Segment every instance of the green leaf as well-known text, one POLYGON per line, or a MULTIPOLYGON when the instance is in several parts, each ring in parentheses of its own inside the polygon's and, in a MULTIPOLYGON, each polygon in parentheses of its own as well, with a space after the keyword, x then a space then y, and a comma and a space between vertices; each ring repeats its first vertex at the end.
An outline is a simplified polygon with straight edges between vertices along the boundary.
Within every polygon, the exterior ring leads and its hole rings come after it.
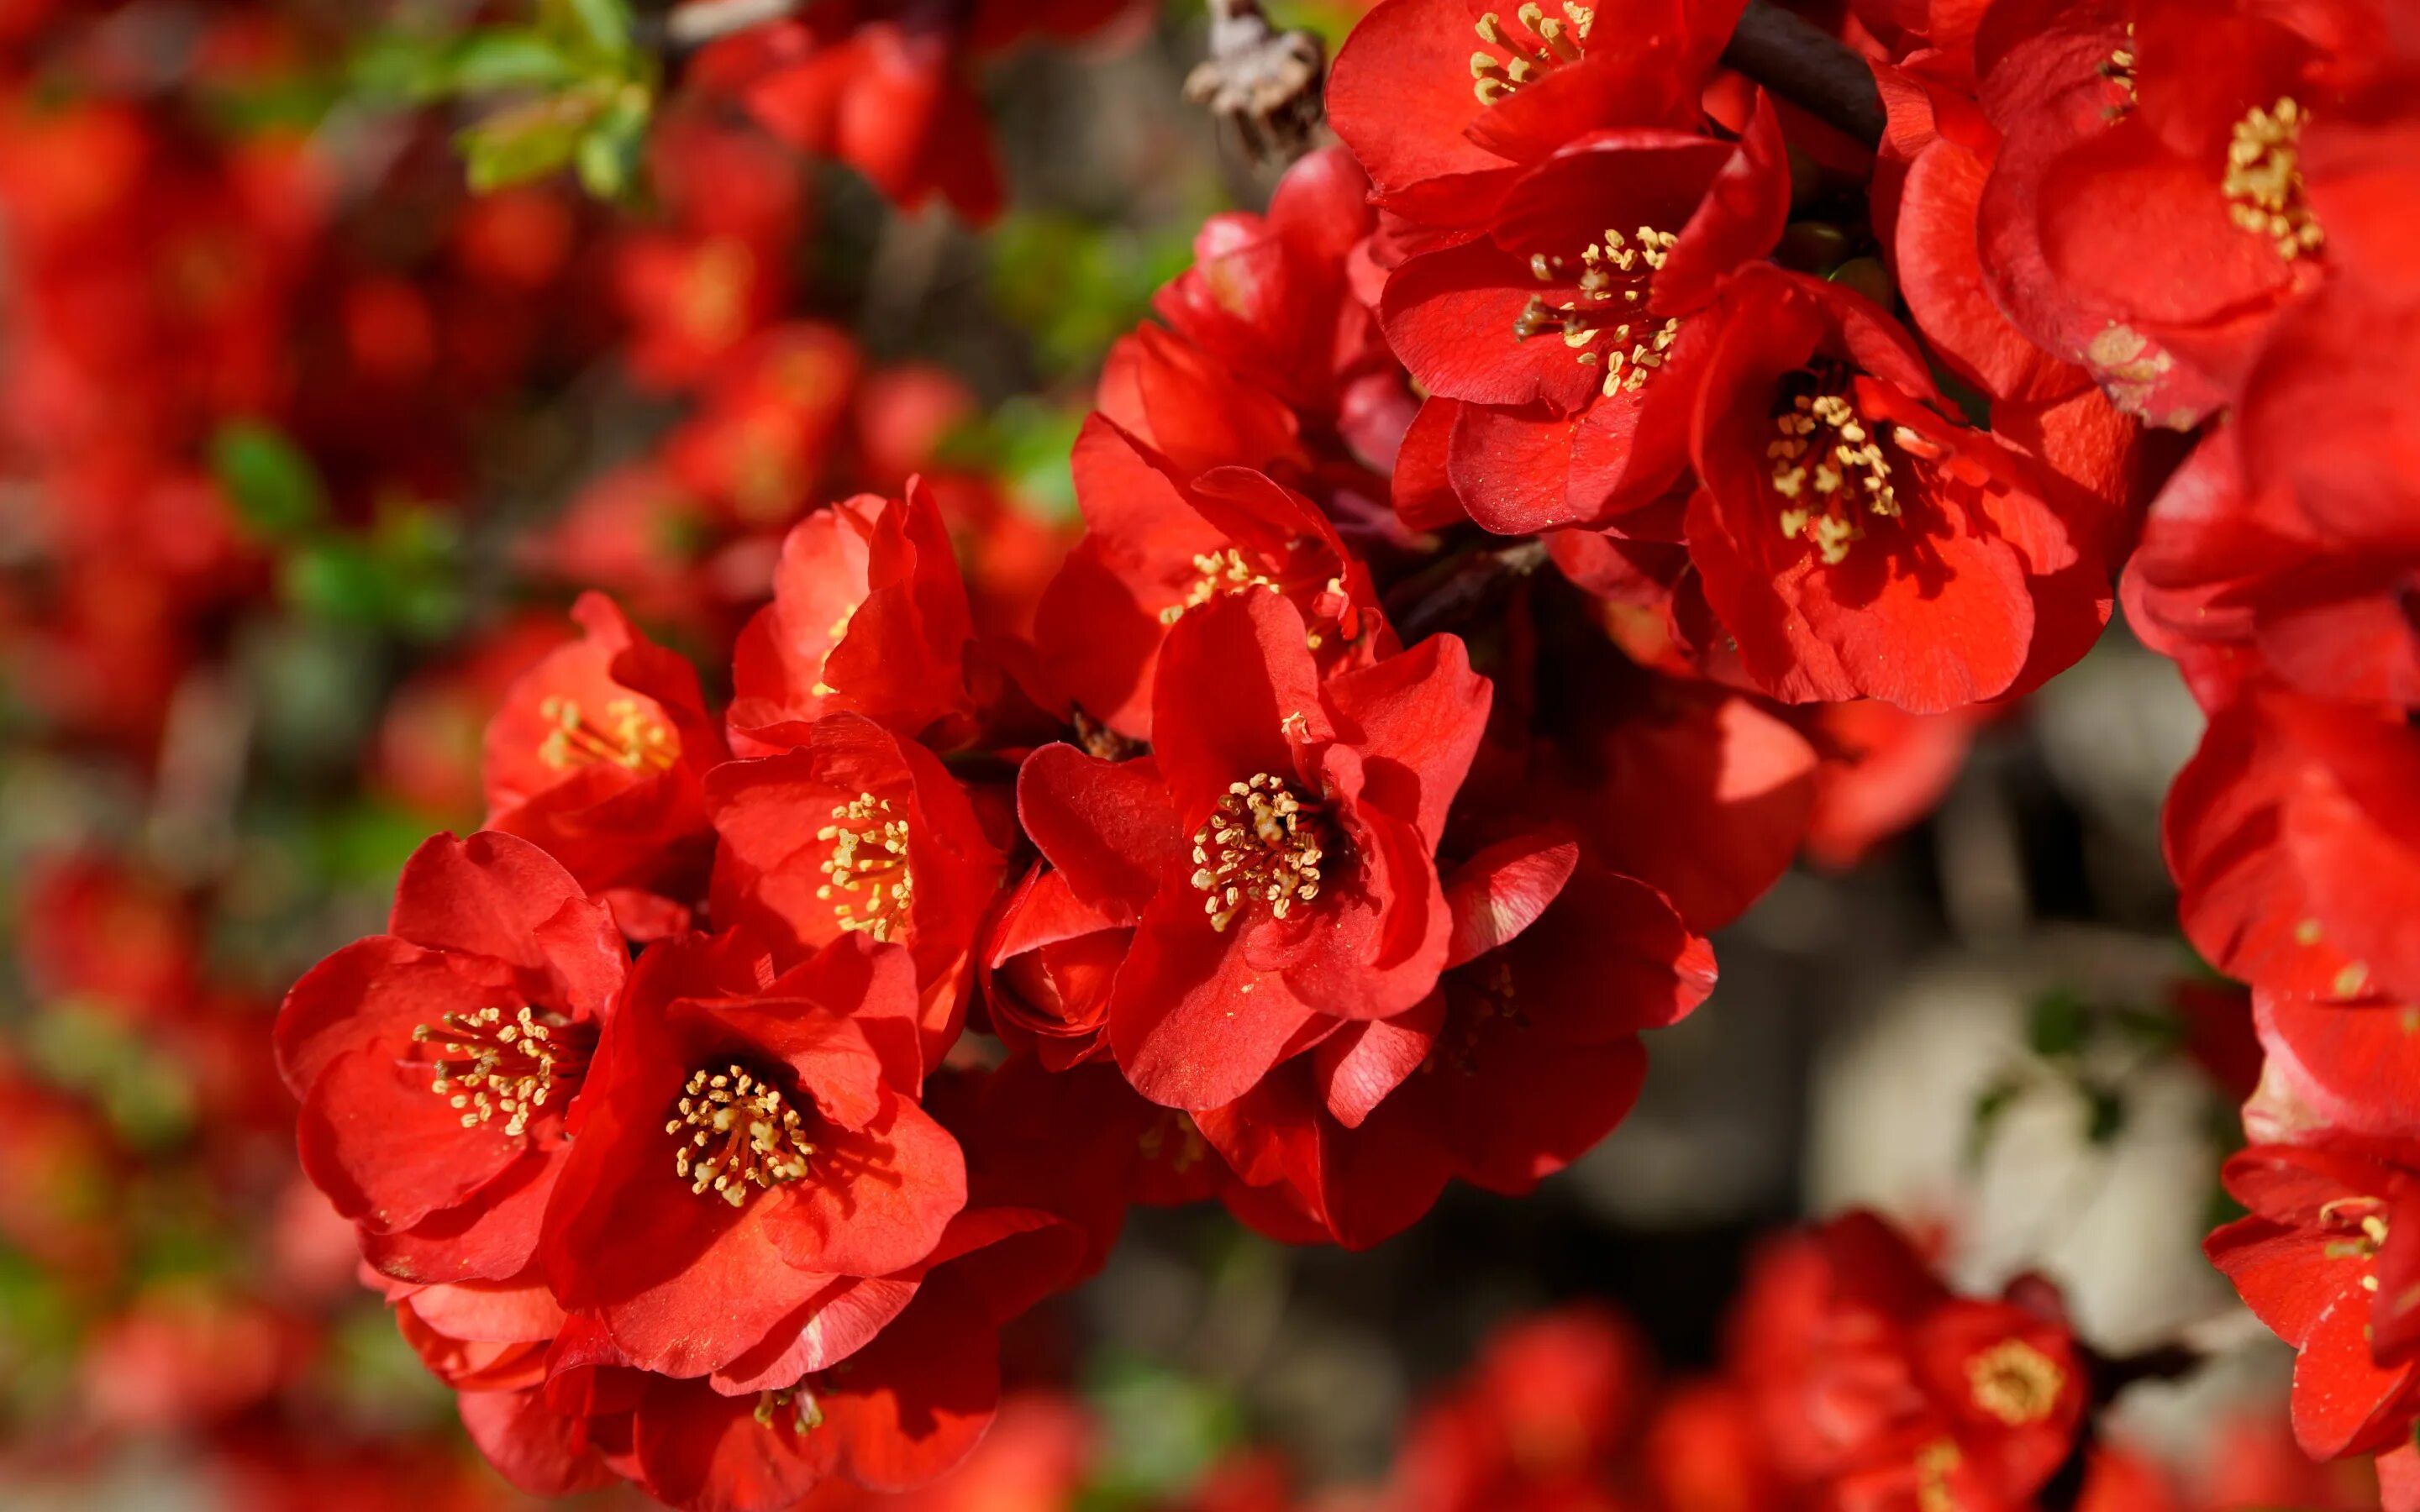
POLYGON ((2071 988, 2058 987, 2044 994, 2032 1004, 2027 1039, 2034 1053, 2047 1059, 2074 1056, 2084 1046, 2089 1015, 2086 1005, 2071 988))
POLYGON ((598 121, 582 140, 574 162, 583 187, 596 198, 609 200, 621 198, 636 180, 653 103, 645 88, 634 84, 621 86, 598 121))
POLYGON ((495 29, 473 34, 463 40, 451 60, 449 80, 453 92, 477 93, 521 89, 552 89, 580 81, 586 76, 578 64, 551 42, 534 32, 516 29, 495 29))
POLYGON ((571 47, 599 61, 620 62, 631 53, 631 19, 626 0, 542 0, 539 12, 541 26, 571 47))
POLYGON ((1998 1127, 2024 1089, 2024 1082, 2013 1074, 2001 1077, 1979 1091, 1973 1105, 1964 1154, 1965 1162, 1970 1168, 1979 1165, 1998 1127))
POLYGON ((567 93, 502 111, 464 130, 457 140, 464 157, 473 192, 484 193, 544 177, 568 165, 596 116, 600 104, 592 92, 567 93))
POLYGON ((237 421, 223 426, 211 440, 210 454, 213 474, 249 532, 264 540, 287 540, 319 524, 327 517, 327 499, 314 464, 281 431, 258 422, 237 421))
POLYGON ((2123 1099, 2116 1088, 2104 1087, 2087 1087, 2082 1089, 2087 1105, 2086 1138, 2096 1148, 2108 1146, 2122 1133, 2126 1123, 2127 1112, 2123 1099))

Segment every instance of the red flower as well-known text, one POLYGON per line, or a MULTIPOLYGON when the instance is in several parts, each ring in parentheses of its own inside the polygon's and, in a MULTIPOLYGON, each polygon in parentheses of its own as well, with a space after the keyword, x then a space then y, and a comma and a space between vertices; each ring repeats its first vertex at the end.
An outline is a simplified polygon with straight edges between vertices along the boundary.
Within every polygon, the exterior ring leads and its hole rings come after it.
POLYGON ((2263 991, 2253 995, 2253 1015, 2260 1049, 2268 1052, 2261 1072, 2330 1127, 2355 1134, 2409 1138, 2420 1137, 2420 1026, 2409 1006, 2382 1000, 2347 1005, 2263 991))
POLYGON ((991 1208, 960 1215, 924 1265, 891 1285, 912 1293, 872 1335, 851 1342, 844 1358, 771 1385, 729 1391, 721 1382, 641 1374, 609 1337, 576 1320, 534 1356, 536 1370, 528 1383, 465 1390, 459 1400, 465 1425, 485 1454, 517 1487, 553 1496, 627 1477, 683 1512, 785 1512, 821 1486, 902 1490, 931 1481, 957 1465, 980 1442, 999 1398, 998 1327, 1073 1275, 1074 1231, 1040 1213, 991 1208))
POLYGON ((1900 274, 1920 324, 1939 340, 1955 324, 1963 334, 1946 338, 1953 363, 1962 355, 1993 392, 2040 394, 2052 375, 1994 336, 1995 323, 1967 294, 1963 224, 1928 227, 1921 203, 1938 195, 1946 207, 1962 200, 1978 165, 1988 173, 1976 200, 1972 227, 1978 276, 1993 306, 2048 357, 2081 366, 2118 409, 2156 425, 2186 430, 2228 398, 2225 389, 2182 362, 2103 292, 2060 276, 2044 254, 2043 201, 2068 186, 2064 159, 2071 148, 2098 142, 2133 106, 2136 65, 2132 0, 2009 0, 1988 10, 1974 39, 1979 102, 1997 140, 1992 147, 1970 126, 1958 130, 1956 149, 1919 158, 1907 185, 1921 247, 1909 247, 1910 227, 1902 221, 1900 274))
POLYGON ((1434 224, 1471 225, 1482 222, 1521 167, 1539 162, 1585 132, 1603 128, 1677 128, 1695 123, 1702 82, 1739 18, 1737 0, 1624 0, 1621 4, 1534 6, 1512 11, 1481 0, 1385 0, 1357 25, 1336 60, 1326 96, 1334 128, 1372 177, 1385 207, 1434 224))
POLYGON ((18 934, 27 983, 49 1003, 94 1007, 133 1022, 162 1023, 178 1017, 199 994, 200 948, 194 907, 163 883, 113 857, 99 853, 49 858, 33 869, 19 904, 18 934))
POLYGON ((969 955, 974 933, 1001 882, 1002 863, 964 788, 930 751, 858 715, 845 713, 784 729, 802 738, 799 748, 779 755, 725 764, 707 781, 706 802, 720 838, 711 893, 713 916, 723 926, 740 925, 774 947, 783 964, 853 934, 906 948, 920 992, 926 1063, 936 1063, 956 1038, 970 981, 969 955))
POLYGON ((2420 899, 2420 814, 2412 804, 2420 788, 2420 741, 2397 711, 2328 702, 2263 688, 2214 715, 2196 755, 2175 781, 2164 814, 2164 843, 2185 932, 2205 959, 2230 976, 2276 993, 2324 999, 2420 1000, 2420 938, 2411 927, 2415 899, 2420 899))
POLYGON ((911 476, 902 501, 863 495, 813 514, 793 528, 784 541, 772 602, 752 619, 734 650, 733 748, 742 755, 761 755, 806 744, 806 728, 827 713, 862 714, 913 739, 955 716, 957 722, 934 733, 944 744, 962 737, 971 710, 964 662, 972 625, 966 592, 945 527, 930 488, 911 476))
POLYGON ((1156 671, 1171 629, 1191 610, 1220 597, 1274 587, 1311 627, 1309 640, 1323 668, 1364 662, 1395 645, 1376 618, 1374 590, 1367 569, 1350 556, 1334 525, 1311 501, 1260 473, 1237 467, 1217 468, 1189 478, 1097 414, 1088 421, 1073 453, 1078 497, 1089 528, 1045 594, 1036 621, 1036 650, 1056 689, 1086 716, 1130 738, 1150 740, 1156 671))
POLYGON ((666 1376, 713 1378, 724 1393, 780 1387, 848 1355, 900 1312, 916 1287, 892 1277, 928 1266, 967 1194, 959 1146, 916 1102, 923 1070, 913 968, 905 949, 846 938, 776 979, 740 936, 682 937, 644 954, 595 1051, 564 1169, 546 1213, 538 1256, 551 1290, 567 1312, 598 1322, 629 1365, 666 1376))
POLYGON ((1408 1012, 1380 1021, 1346 1024, 1226 1107, 1195 1114, 1204 1134, 1249 1185, 1282 1187, 1286 1204, 1346 1248, 1366 1248, 1407 1227, 1431 1207, 1450 1176, 1504 1195, 1523 1196, 1599 1142, 1631 1108, 1647 1071, 1639 1032, 1673 1024, 1705 999, 1715 980, 1711 946, 1687 931, 1668 903, 1640 883, 1577 865, 1577 846, 1539 835, 1488 847, 1454 872, 1446 887, 1454 940, 1438 990, 1408 1012))
POLYGON ((587 637, 552 653, 516 681, 486 733, 484 773, 489 827, 542 845, 591 892, 621 891, 627 924, 656 915, 665 899, 676 905, 693 896, 706 864, 709 841, 702 795, 703 775, 723 756, 722 737, 705 707, 695 670, 686 659, 648 640, 602 594, 587 594, 572 609, 587 637))
POLYGON ((2263 1322, 2299 1350, 2292 1402, 2295 1436, 2306 1453, 2322 1459, 2410 1444, 2420 1412, 2420 1176, 2412 1167, 2420 1150, 2405 1145, 2372 1147, 2336 1140, 2332 1149, 2259 1145, 2230 1157, 2223 1172, 2227 1191, 2252 1212, 2211 1234, 2205 1250, 2263 1322))
POLYGON ((339 1211, 359 1226, 370 1260, 397 1276, 415 1281, 513 1278, 526 1266, 535 1242, 538 1211, 562 1167, 567 1114, 587 1086, 591 1048, 623 982, 628 956, 608 911, 543 851, 505 834, 478 834, 464 841, 444 835, 424 845, 403 870, 387 933, 354 943, 316 966, 288 992, 274 1032, 279 1069, 302 1105, 299 1134, 303 1168, 339 1211))
POLYGON ((767 329, 721 362, 704 387, 698 411, 665 440, 662 452, 674 476, 692 493, 718 505, 733 523, 759 529, 777 528, 796 519, 809 508, 845 435, 861 367, 861 355, 844 332, 815 322, 795 321, 767 329))
POLYGON ((1699 322, 1722 273, 1766 253, 1780 235, 1789 206, 1789 179, 1780 128, 1763 101, 1738 144, 1673 130, 1599 131, 1558 151, 1511 186, 1482 237, 1412 255, 1388 276, 1382 308, 1388 336, 1414 377, 1435 396, 1420 426, 1449 427, 1447 475, 1469 517, 1490 531, 1515 534, 1603 519, 1654 501, 1685 471, 1688 410, 1716 328, 1699 322))
POLYGON ((2231 3, 2214 7, 2196 0, 2138 0, 2117 69, 2131 85, 2120 120, 2066 150, 2046 167, 2039 204, 2040 247, 2052 273, 2223 388, 2241 382, 2275 311, 2319 278, 2325 232, 2304 190, 2299 147, 2305 126, 2324 116, 2339 99, 2344 60, 2377 43, 2334 29, 2352 12, 2324 18, 2231 3))
POLYGON ((693 116, 672 118, 650 134, 650 181, 664 193, 667 225, 628 232, 614 248, 616 293, 636 328, 627 347, 626 362, 640 383, 659 390, 683 388, 710 374, 716 363, 766 323, 786 300, 786 267, 800 227, 799 165, 793 156, 744 126, 733 129, 693 116))
MULTIPOLYGON (((1437 841, 1485 722, 1491 685, 1469 671, 1461 641, 1449 636, 1321 683, 1304 618, 1282 594, 1259 592, 1218 597, 1180 618, 1161 654, 1153 711, 1158 792, 1142 792, 1109 763, 1061 760, 1048 770, 1049 808, 1078 832, 1133 831, 1139 802, 1163 812, 1156 834, 1194 837, 1165 848, 1109 1008, 1111 1041, 1121 1066, 1143 1095, 1172 1107, 1211 1108, 1233 1101, 1280 1060, 1351 1021, 1394 1017, 1427 998, 1449 954, 1450 920, 1434 857, 1437 841)), ((1107 897, 1128 884, 1075 867, 1079 845, 1046 841, 1080 894, 1107 897)), ((1094 843, 1102 874, 1128 863, 1110 847, 1094 843)), ((1037 824, 1036 786, 1019 793, 1028 824, 1037 824)))
POLYGON ((2027 688, 2076 660, 2097 637, 2111 606, 2101 520, 2070 517, 2033 478, 2025 461, 1987 436, 1948 420, 1914 344, 1877 309, 1836 285, 1755 267, 1735 275, 1716 311, 1693 440, 1701 488, 1688 510, 1689 550, 1714 615, 1738 644, 1742 669, 1766 692, 1793 702, 1874 697, 1916 713, 1937 713, 2027 688))
POLYGON ((1905 1239, 1871 1213, 1857 1212, 1778 1242, 1758 1260, 1730 1328, 1734 1368, 1757 1404, 1777 1467, 1791 1483, 1824 1493, 1826 1504, 1900 1509, 1949 1506, 1979 1512, 2021 1509, 2068 1457, 2086 1406, 2086 1383, 2067 1328, 2014 1304, 1955 1298, 1935 1278, 1905 1239))

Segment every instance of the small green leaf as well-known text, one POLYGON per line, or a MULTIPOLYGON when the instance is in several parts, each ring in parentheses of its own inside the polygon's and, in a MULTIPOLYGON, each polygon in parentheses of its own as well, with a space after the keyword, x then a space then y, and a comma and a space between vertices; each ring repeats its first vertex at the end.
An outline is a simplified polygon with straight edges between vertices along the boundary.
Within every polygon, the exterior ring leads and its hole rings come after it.
POLYGON ((620 61, 631 52, 630 16, 626 0, 542 0, 539 13, 541 25, 570 46, 599 61, 620 61))
POLYGON ((1969 1168, 1979 1165, 2000 1123, 2024 1089, 2024 1082, 2014 1075, 2006 1075, 1987 1086, 1977 1096, 1972 1109, 1964 1156, 1969 1168))
POLYGON ((636 180, 653 103, 645 89, 636 85, 627 85, 617 91, 611 104, 581 142, 574 162, 581 182, 591 195, 601 200, 619 199, 636 180))
POLYGON ((2073 1056, 2083 1048, 2087 1026, 2088 1010, 2083 1000, 2071 988, 2059 987, 2044 994, 2032 1004, 2028 1038, 2033 1052, 2046 1059, 2073 1056))
POLYGON ((224 425, 212 440, 210 451, 213 474, 247 530, 257 538, 275 540, 290 538, 322 522, 327 513, 327 499, 313 462, 276 428, 256 422, 240 421, 224 425))
POLYGON ((2127 1115, 2124 1101, 2117 1089, 2104 1087, 2087 1087, 2083 1089, 2087 1107, 2086 1138, 2096 1148, 2108 1147, 2124 1130, 2127 1115))
POLYGON ((581 92, 561 95, 502 111, 464 130, 457 140, 466 161, 470 186, 481 194, 543 177, 568 165, 597 115, 598 102, 592 93, 581 92))
POLYGON ((516 29, 496 29, 473 34, 462 41, 451 61, 450 83, 455 92, 478 93, 520 89, 553 89, 583 79, 583 71, 557 47, 534 32, 516 29))

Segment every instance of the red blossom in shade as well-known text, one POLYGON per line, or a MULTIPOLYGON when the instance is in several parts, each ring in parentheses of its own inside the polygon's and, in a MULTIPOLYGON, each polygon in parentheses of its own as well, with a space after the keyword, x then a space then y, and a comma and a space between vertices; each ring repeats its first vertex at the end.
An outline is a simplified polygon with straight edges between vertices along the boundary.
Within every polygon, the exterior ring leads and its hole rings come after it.
POLYGON ((1073 466, 1088 530, 1043 597, 1036 623, 1036 648, 1047 676, 1061 694, 1086 716, 1130 739, 1150 740, 1157 665, 1171 629, 1191 610, 1218 598, 1272 588, 1284 595, 1310 627, 1308 641, 1323 668, 1363 663, 1396 645, 1381 626, 1369 571, 1350 556, 1330 519, 1307 498, 1258 472, 1236 467, 1217 468, 1185 480, 1171 464, 1096 414, 1077 441, 1073 466))
POLYGON ((920 992, 926 1060, 934 1064, 956 1038, 971 980, 970 953, 975 932, 1001 882, 1002 864, 965 789, 930 751, 858 715, 842 713, 796 729, 804 743, 783 754, 726 764, 708 779, 706 801, 720 837, 710 901, 718 923, 750 929, 785 964, 853 934, 906 948, 920 992))
POLYGON ((744 527, 775 528, 799 517, 813 501, 847 425, 862 359, 846 333, 816 322, 794 321, 765 330, 720 363, 704 387, 698 410, 666 439, 662 451, 672 475, 690 493, 716 505, 729 520, 744 527))
POLYGON ((96 1007, 132 1021, 162 1022, 177 1017, 194 998, 201 960, 193 904, 165 885, 102 853, 51 857, 32 870, 18 905, 20 951, 28 984, 45 999, 96 1007))
POLYGON ((712 1378, 722 1393, 782 1386, 850 1354, 896 1316, 917 1289, 910 1273, 928 1264, 967 1196, 960 1147, 916 1102, 923 1070, 913 967, 906 949, 852 934, 778 978, 741 934, 672 940, 646 952, 594 1053, 566 1161, 547 1211, 538 1256, 552 1296, 577 1319, 595 1321, 629 1365, 663 1376, 712 1378))
POLYGON ((1445 890, 1453 920, 1452 947, 1436 992, 1406 1014, 1344 1026, 1228 1106, 1195 1114, 1204 1134, 1249 1186, 1277 1188, 1285 1204, 1346 1248, 1368 1248, 1425 1214, 1450 1176, 1505 1195, 1523 1196, 1599 1142, 1631 1108, 1646 1073, 1640 1031, 1672 1024, 1705 999, 1715 980, 1711 946, 1686 930, 1668 903, 1640 883, 1578 865, 1576 845, 1538 835, 1489 846, 1451 872, 1445 890))
POLYGON ((1822 706, 1812 711, 1808 723, 1826 758, 1818 774, 1816 800, 1807 837, 1807 855, 1819 864, 1835 870, 1852 867, 1877 846, 1929 814, 1959 776, 1982 720, 1972 710, 1934 716, 1911 715, 1887 703, 1866 701, 1822 706))
POLYGON ((1124 852, 1084 835, 1146 833, 1138 806, 1159 811, 1146 830, 1164 849, 1150 866, 1152 890, 1109 1006, 1111 1041, 1121 1067, 1143 1094, 1171 1106, 1203 1108, 1230 1103, 1280 1060, 1348 1021, 1393 1017, 1428 996, 1447 958, 1450 922, 1434 857, 1446 815, 1484 728, 1490 684, 1470 672, 1459 640, 1436 637, 1411 652, 1321 681, 1304 618, 1280 594, 1255 592, 1218 597, 1181 617, 1162 653, 1154 704, 1156 792, 1109 763, 1057 758, 1020 786, 1020 813, 1080 896, 1104 899, 1136 887, 1124 852))
POLYGON ((1521 167, 1541 161, 1586 132, 1604 128, 1683 128, 1699 118, 1699 94, 1710 66, 1730 36, 1742 8, 1737 0, 1621 0, 1590 6, 1557 5, 1510 10, 1483 0, 1384 0, 1357 25, 1338 55, 1326 100, 1336 130, 1372 177, 1383 206, 1432 224, 1470 225, 1482 222, 1521 167))
POLYGON ((2374 46, 2356 7, 2266 8, 2234 1, 2215 6, 2194 0, 2137 0, 2122 51, 2132 87, 2117 123, 2070 147, 2043 168, 2038 211, 2041 252, 2052 274, 2203 376, 2227 388, 2241 382, 2277 309, 2319 281, 2325 230, 2307 199, 2300 168, 2300 141, 2308 123, 2325 116, 2341 91, 2339 59, 2374 46))
POLYGON ((2172 786, 2163 821, 2167 862, 2180 890, 2180 912, 2185 932, 2207 960, 2230 976, 2280 994, 2325 999, 2377 997, 2401 1002, 2420 998, 2420 938, 2410 926, 2420 887, 2420 741, 2398 711, 2324 702, 2272 689, 2257 689, 2213 717, 2196 754, 2172 786))
POLYGON ((2009 1304, 1952 1296, 1903 1237, 1872 1213, 1857 1212, 1775 1242, 1756 1262, 1731 1324, 1732 1368, 1756 1403, 1777 1470, 1792 1484, 1821 1496, 1821 1504, 1912 1511, 1932 1507, 2016 1512, 2069 1458, 2088 1396, 2075 1348, 2063 1322, 2009 1304))
POLYGON ((1732 1381, 1713 1380, 1682 1384, 1665 1394, 1644 1431, 1639 1448, 1644 1480, 1665 1512, 1767 1512, 1788 1504, 1748 1396, 1732 1381))
POLYGON ((734 650, 735 696, 729 716, 734 748, 740 755, 761 755, 806 743, 806 729, 826 714, 848 712, 873 718, 912 739, 930 731, 944 743, 962 734, 971 708, 964 659, 973 626, 966 591, 935 496, 920 478, 910 478, 899 501, 865 495, 816 512, 790 530, 774 579, 774 601, 752 618, 734 650))
MULTIPOLYGON (((784 1512, 822 1487, 899 1490, 930 1482, 957 1465, 980 1442, 998 1400, 998 1328, 1047 1292, 1069 1282, 1079 1248, 1074 1230, 1040 1212, 985 1208, 954 1219, 925 1263, 891 1284, 910 1294, 890 1307, 876 1333, 861 1331, 839 1361, 783 1377, 784 1383, 726 1390, 722 1382, 641 1373, 608 1336, 575 1320, 551 1340, 511 1351, 526 1364, 520 1381, 496 1380, 466 1386, 459 1402, 470 1435, 508 1480, 535 1494, 558 1495, 627 1478, 683 1512, 784 1512)), ((486 1327, 499 1319, 472 1316, 463 1321, 486 1327)), ((439 1346, 484 1354, 481 1346, 439 1346)))
POLYGON ((566 1118, 587 1086, 591 1049, 623 983, 628 956, 608 911, 547 854, 509 835, 484 833, 462 841, 443 835, 425 844, 403 870, 387 933, 354 943, 316 966, 288 992, 274 1032, 279 1070, 299 1100, 302 1165, 337 1211, 359 1226, 368 1258, 406 1281, 510 1279, 524 1269, 535 1245, 537 1218, 567 1149, 566 1118))
POLYGON ((2262 1321, 2298 1350, 2292 1406, 2295 1436, 2305 1452, 2321 1459, 2409 1446, 2420 1411, 2420 1173, 2412 1169, 2420 1149, 2405 1143, 2375 1144, 2344 1138, 2319 1148, 2259 1145, 2230 1157, 2223 1172, 2227 1190, 2251 1214, 2212 1233, 2204 1248, 2262 1321))
POLYGON ((1575 1305, 1503 1327, 1492 1335, 1462 1381, 1413 1419, 1396 1466, 1391 1504, 1411 1512, 1573 1512, 1617 1505, 1606 1494, 1621 1455, 1646 1411, 1652 1367, 1644 1344, 1624 1319, 1597 1306, 1575 1305))
POLYGON ((706 712, 695 670, 685 658, 648 640, 601 594, 586 594, 572 608, 586 638, 553 652, 516 681, 486 733, 484 768, 489 826, 545 847, 591 893, 621 892, 627 925, 659 915, 663 901, 676 907, 696 894, 708 863, 710 843, 703 798, 703 777, 724 754, 722 733, 706 712))
POLYGON ((1701 486, 1687 514, 1690 554, 1715 618, 1737 642, 1742 669, 1766 692, 1793 702, 1874 697, 1916 713, 1938 713, 2026 689, 2077 659, 2097 637, 2111 609, 2103 521, 2049 499, 2025 460, 1988 436, 1947 419, 1919 354, 1904 333, 1869 302, 1837 285, 1775 270, 1745 269, 1707 320, 1717 325, 1699 393, 1693 442, 1701 486))
POLYGON ((1744 138, 1735 143, 1683 131, 1640 129, 1595 132, 1566 147, 1519 178, 1480 237, 1413 255, 1388 274, 1381 308, 1389 341, 1433 399, 1419 424, 1432 447, 1444 429, 1447 478, 1470 517, 1488 530, 1510 534, 1597 521, 1655 501, 1686 471, 1689 410, 1714 329, 1699 321, 1724 272, 1766 254, 1780 235, 1789 206, 1789 177, 1779 125, 1761 99, 1744 138))

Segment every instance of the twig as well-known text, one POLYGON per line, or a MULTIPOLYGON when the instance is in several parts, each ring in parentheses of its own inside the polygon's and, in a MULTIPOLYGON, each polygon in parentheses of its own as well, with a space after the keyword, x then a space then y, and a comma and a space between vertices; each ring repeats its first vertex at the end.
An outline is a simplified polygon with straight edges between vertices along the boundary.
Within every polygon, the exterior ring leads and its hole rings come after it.
POLYGON ((1388 611, 1401 639, 1407 644, 1472 619, 1490 607, 1520 579, 1532 575, 1548 562, 1548 552, 1543 541, 1531 540, 1494 550, 1480 551, 1448 562, 1402 584, 1389 596, 1388 611))
POLYGON ((1750 0, 1723 55, 1723 61, 1779 97, 1802 108, 1869 147, 1881 142, 1886 119, 1879 89, 1868 63, 1836 39, 1794 14, 1763 0, 1750 0))
POLYGON ((1325 45, 1317 35, 1305 31, 1281 31, 1266 18, 1259 0, 1210 0, 1210 55, 1191 71, 1185 84, 1185 96, 1235 128, 1248 153, 1256 161, 1274 158, 1289 162, 1308 149, 1324 114, 1325 45))

